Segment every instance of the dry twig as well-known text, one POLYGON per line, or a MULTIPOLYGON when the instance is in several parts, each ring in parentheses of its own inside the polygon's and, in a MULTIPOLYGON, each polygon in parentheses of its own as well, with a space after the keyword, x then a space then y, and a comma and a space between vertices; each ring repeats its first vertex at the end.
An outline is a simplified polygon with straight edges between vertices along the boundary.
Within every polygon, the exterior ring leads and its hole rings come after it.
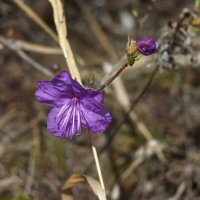
POLYGON ((180 200, 182 196, 185 191, 187 186, 185 182, 184 182, 182 183, 181 183, 176 192, 174 196, 169 198, 168 200, 180 200))
POLYGON ((26 51, 28 51, 36 53, 45 54, 49 54, 62 55, 62 52, 60 48, 56 48, 42 45, 36 44, 29 42, 21 40, 16 40, 15 43, 17 45, 22 49, 26 51))
POLYGON ((76 79, 80 84, 82 83, 80 74, 75 61, 71 47, 71 46, 67 38, 67 29, 65 17, 64 13, 63 6, 60 0, 49 0, 52 6, 54 15, 54 19, 58 35, 60 45, 64 55, 69 68, 71 74, 73 78, 77 78, 76 79))
POLYGON ((53 73, 49 70, 45 68, 45 67, 38 63, 24 52, 25 51, 22 51, 18 45, 12 40, 7 39, 0 35, 0 42, 8 48, 15 52, 16 54, 17 52, 17 55, 33 67, 44 74, 50 77, 53 77, 53 73))
POLYGON ((27 16, 28 16, 46 32, 51 38, 57 42, 58 42, 58 40, 57 36, 52 30, 38 15, 27 5, 22 1, 20 0, 12 0, 19 8, 27 14, 27 16))
POLYGON ((90 27, 95 34, 96 37, 103 48, 106 52, 114 61, 117 60, 117 56, 114 47, 113 49, 113 45, 110 44, 109 40, 97 22, 90 11, 87 5, 84 1, 80 0, 75 0, 75 1, 80 8, 82 12, 85 19, 90 26, 90 27))

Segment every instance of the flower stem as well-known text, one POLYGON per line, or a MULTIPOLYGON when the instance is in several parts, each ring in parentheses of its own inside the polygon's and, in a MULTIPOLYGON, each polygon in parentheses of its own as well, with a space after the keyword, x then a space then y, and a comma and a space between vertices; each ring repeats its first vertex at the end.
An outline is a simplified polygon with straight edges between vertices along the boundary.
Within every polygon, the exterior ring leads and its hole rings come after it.
POLYGON ((103 179, 100 166, 98 157, 97 152, 95 146, 92 145, 92 149, 94 157, 97 170, 100 182, 101 186, 103 191, 105 191, 105 188, 103 179))
POLYGON ((104 88, 111 84, 114 79, 115 81, 115 77, 116 79, 127 66, 130 66, 126 63, 122 65, 113 76, 106 81, 98 90, 99 91, 103 91, 101 90, 106 89, 104 88))

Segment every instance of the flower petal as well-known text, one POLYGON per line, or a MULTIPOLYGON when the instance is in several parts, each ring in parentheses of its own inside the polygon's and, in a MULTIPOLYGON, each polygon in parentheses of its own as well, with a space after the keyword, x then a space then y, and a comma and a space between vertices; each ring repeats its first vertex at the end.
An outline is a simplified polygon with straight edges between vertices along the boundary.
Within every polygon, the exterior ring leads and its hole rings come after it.
POLYGON ((98 133, 104 132, 111 121, 112 120, 111 116, 107 110, 98 102, 94 100, 92 100, 88 98, 85 98, 80 101, 81 119, 81 123, 83 127, 94 133, 98 133))
POLYGON ((59 108, 55 108, 55 107, 49 112, 47 122, 47 128, 49 132, 53 134, 53 135, 57 137, 61 137, 62 135, 63 134, 59 131, 57 122, 56 121, 56 117, 58 114, 60 109, 59 108))
POLYGON ((71 102, 68 104, 66 104, 61 107, 63 108, 57 108, 55 107, 49 112, 47 122, 47 127, 48 131, 54 135, 54 136, 63 138, 67 138, 71 139, 72 137, 75 133, 80 134, 81 125, 79 109, 77 109, 76 105, 72 105, 71 102))
POLYGON ((37 81, 36 84, 38 85, 39 89, 35 92, 35 96, 36 98, 39 102, 52 105, 57 106, 63 105, 63 102, 68 99, 70 99, 76 96, 78 97, 85 96, 82 94, 86 91, 85 90, 79 83, 72 79, 70 74, 68 72, 64 71, 58 75, 51 81, 37 81))
POLYGON ((51 82, 52 81, 37 81, 36 84, 38 85, 39 89, 35 92, 35 96, 36 98, 39 102, 51 105, 57 106, 62 105, 64 101, 68 101, 66 100, 70 97, 66 92, 62 92, 54 87, 51 82))
POLYGON ((72 96, 71 97, 71 98, 76 97, 81 97, 85 91, 85 89, 76 81, 72 79, 71 75, 66 71, 64 71, 62 72, 52 80, 52 83, 55 88, 61 91, 67 91, 68 95, 72 96))
POLYGON ((90 98, 94 99, 98 102, 100 103, 101 102, 103 97, 102 98, 102 93, 101 92, 89 89, 87 89, 86 92, 87 94, 85 96, 86 98, 90 98))

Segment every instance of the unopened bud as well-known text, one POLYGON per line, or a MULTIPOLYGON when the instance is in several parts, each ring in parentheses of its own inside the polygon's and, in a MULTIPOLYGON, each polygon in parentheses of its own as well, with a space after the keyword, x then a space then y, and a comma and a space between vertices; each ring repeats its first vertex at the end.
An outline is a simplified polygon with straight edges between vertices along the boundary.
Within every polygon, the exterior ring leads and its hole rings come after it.
POLYGON ((147 37, 139 39, 136 42, 136 43, 138 50, 142 55, 147 56, 153 54, 156 50, 156 45, 155 40, 151 37, 147 37))

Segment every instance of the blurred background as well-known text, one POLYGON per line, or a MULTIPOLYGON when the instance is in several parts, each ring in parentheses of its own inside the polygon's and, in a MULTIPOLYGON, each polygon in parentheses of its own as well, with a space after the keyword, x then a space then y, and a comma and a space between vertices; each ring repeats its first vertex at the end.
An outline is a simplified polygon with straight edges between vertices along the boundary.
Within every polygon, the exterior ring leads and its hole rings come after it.
MULTIPOLYGON (((184 0, 85 0, 64 0, 69 43, 70 41, 85 86, 89 87, 93 78, 93 88, 100 86, 120 64, 124 57, 128 35, 135 39, 150 35, 157 41, 158 49, 156 54, 151 56, 142 58, 135 66, 123 72, 122 76, 104 90, 104 104, 113 116, 112 123, 104 134, 94 136, 94 141, 100 156, 100 162, 105 183, 108 199, 166 200, 200 200, 200 74, 199 63, 200 40, 198 27, 191 27, 191 17, 199 19, 199 12, 195 11, 195 2, 184 0)), ((61 188, 70 175, 76 172, 81 172, 98 180, 91 150, 90 136, 87 131, 82 130, 81 137, 75 137, 70 141, 66 139, 59 139, 48 133, 46 126, 46 120, 50 107, 42 105, 35 100, 34 93, 36 89, 35 80, 49 80, 52 73, 56 75, 62 70, 68 69, 58 43, 54 34, 49 34, 40 27, 28 13, 20 7, 17 0, 0 0, 0 200, 13 200, 45 199, 52 200, 61 199, 61 188)), ((25 3, 55 32, 52 10, 50 3, 46 0, 36 1, 26 0, 25 3)), ((98 199, 87 184, 82 184, 72 189, 73 199, 98 199)))

